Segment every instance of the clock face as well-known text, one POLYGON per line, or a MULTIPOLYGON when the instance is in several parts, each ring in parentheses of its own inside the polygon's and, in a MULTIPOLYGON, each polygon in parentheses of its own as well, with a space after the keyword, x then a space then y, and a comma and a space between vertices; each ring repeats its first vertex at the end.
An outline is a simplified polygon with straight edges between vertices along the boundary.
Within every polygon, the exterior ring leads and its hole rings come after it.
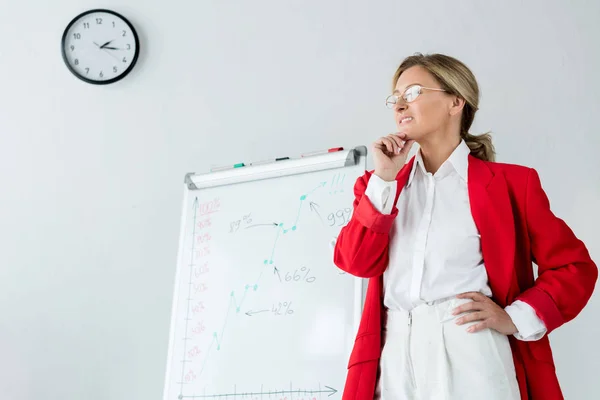
POLYGON ((92 10, 78 15, 67 27, 62 38, 62 52, 64 61, 73 74, 85 81, 94 84, 106 84, 115 82, 126 76, 134 66, 137 60, 139 52, 139 42, 137 34, 132 25, 125 18, 114 12, 107 10, 92 10))

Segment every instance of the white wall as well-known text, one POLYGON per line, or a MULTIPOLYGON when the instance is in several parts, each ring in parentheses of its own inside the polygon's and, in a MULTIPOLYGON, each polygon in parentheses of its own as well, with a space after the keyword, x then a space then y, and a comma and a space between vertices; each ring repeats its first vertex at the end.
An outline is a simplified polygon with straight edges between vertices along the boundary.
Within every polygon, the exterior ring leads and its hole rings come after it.
MULTIPOLYGON (((393 72, 402 58, 416 51, 448 53, 466 62, 479 78, 483 101, 472 132, 494 131, 499 161, 529 165, 539 171, 555 212, 565 219, 599 262, 600 136, 596 120, 600 103, 599 2, 593 1, 381 1, 336 0, 238 1, 74 0, 34 1, 0 0, 0 351, 0 397, 13 399, 159 399, 162 391, 181 206, 181 186, 184 173, 207 171, 212 165, 288 155, 335 146, 369 145, 375 138, 394 131, 393 115, 383 106, 393 72), (60 39, 66 25, 78 13, 96 7, 112 8, 128 17, 140 32, 142 51, 136 70, 122 82, 104 87, 88 85, 71 76, 60 56, 60 39)), ((600 337, 600 297, 597 293, 580 316, 551 335, 559 378, 567 399, 599 398, 600 337)))

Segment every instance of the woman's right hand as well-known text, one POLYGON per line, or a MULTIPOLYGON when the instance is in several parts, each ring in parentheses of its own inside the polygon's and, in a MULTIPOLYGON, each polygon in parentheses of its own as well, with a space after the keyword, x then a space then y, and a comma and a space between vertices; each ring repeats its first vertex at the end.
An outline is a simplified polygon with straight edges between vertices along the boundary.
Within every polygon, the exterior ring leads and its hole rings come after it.
POLYGON ((405 133, 394 133, 380 138, 373 143, 373 149, 375 170, 374 173, 379 177, 385 181, 393 181, 405 163, 409 152, 415 141, 407 138, 405 133))

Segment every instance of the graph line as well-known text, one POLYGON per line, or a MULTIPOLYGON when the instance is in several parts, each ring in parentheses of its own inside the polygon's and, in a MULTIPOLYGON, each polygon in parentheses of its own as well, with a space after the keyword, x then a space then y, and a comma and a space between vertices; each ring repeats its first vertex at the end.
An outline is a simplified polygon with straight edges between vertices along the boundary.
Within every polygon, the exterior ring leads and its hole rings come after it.
MULTIPOLYGON (((214 346, 216 343, 216 350, 219 352, 228 323, 232 306, 235 307, 237 315, 240 311, 245 301, 248 290, 252 288, 257 291, 264 272, 268 265, 272 265, 274 260, 277 245, 282 233, 285 234, 290 231, 296 231, 303 205, 308 196, 325 186, 328 182, 322 182, 306 194, 300 196, 298 210, 295 221, 291 228, 284 230, 284 223, 279 223, 269 259, 265 260, 257 279, 253 285, 246 284, 242 298, 238 302, 234 291, 230 291, 230 300, 222 327, 219 335, 217 331, 213 332, 213 338, 204 355, 204 361, 198 377, 202 376, 214 346)), ((197 196, 194 202, 194 229, 192 233, 192 239, 194 243, 192 246, 192 262, 189 264, 193 265, 193 257, 194 251, 198 204, 197 196)), ((222 397, 232 396, 232 393, 224 395, 202 395, 186 396, 180 395, 181 400, 182 398, 196 399, 222 397)), ((292 393, 292 391, 280 391, 248 393, 248 395, 263 395, 292 393)), ((301 391, 304 393, 316 394, 317 393, 333 393, 337 390, 324 386, 330 389, 322 391, 318 390, 306 391, 301 391)), ((188 306, 185 331, 187 339, 187 335, 189 315, 189 304, 191 300, 191 291, 188 295, 188 306)), ((180 393, 183 393, 183 389, 185 368, 183 363, 182 368, 181 384, 180 393)), ((193 268, 190 266, 190 283, 191 281, 193 268)), ((184 358, 186 350, 186 344, 184 344, 184 358)))

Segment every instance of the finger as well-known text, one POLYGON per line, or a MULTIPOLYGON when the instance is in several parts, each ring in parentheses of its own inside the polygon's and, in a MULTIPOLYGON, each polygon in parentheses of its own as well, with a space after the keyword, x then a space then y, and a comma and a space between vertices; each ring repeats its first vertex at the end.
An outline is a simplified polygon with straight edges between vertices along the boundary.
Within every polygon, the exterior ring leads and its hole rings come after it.
POLYGON ((394 135, 400 138, 401 140, 405 141, 409 138, 407 138, 407 134, 404 132, 397 132, 392 135, 394 135))
POLYGON ((373 143, 373 148, 381 150, 385 150, 386 148, 385 144, 384 144, 379 140, 373 143))
POLYGON ((460 299, 469 298, 475 301, 485 301, 489 299, 488 297, 484 295, 479 292, 466 292, 455 296, 460 299))
POLYGON ((396 154, 396 148, 395 142, 394 142, 390 139, 386 137, 384 137, 381 139, 384 144, 385 144, 386 148, 390 154, 391 153, 396 154))
POLYGON ((390 140, 394 142, 399 149, 402 149, 405 143, 404 142, 398 135, 394 134, 391 134, 386 137, 390 139, 390 140))
POLYGON ((462 325, 469 322, 478 321, 482 321, 486 319, 486 315, 485 313, 480 311, 481 312, 474 312, 470 313, 467 315, 460 318, 459 318, 455 321, 457 325, 462 325))
POLYGON ((386 154, 389 154, 390 152, 388 149, 389 147, 387 143, 382 139, 384 138, 381 138, 374 142, 373 147, 376 149, 380 150, 386 154))
POLYGON ((466 329, 467 332, 472 333, 473 333, 484 330, 484 329, 488 328, 486 320, 477 324, 475 324, 466 329))
POLYGON ((486 305, 480 302, 470 302, 461 305, 453 309, 452 314, 452 315, 456 315, 464 312, 471 311, 478 311, 486 309, 486 305))

